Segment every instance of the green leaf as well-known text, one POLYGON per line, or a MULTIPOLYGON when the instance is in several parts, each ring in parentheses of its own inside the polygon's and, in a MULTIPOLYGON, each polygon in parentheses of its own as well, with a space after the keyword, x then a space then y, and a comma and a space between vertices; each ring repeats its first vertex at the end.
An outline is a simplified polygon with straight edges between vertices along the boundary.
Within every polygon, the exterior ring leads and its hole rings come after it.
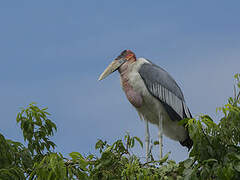
POLYGON ((137 140, 141 147, 143 148, 143 144, 141 140, 139 140, 141 139, 136 136, 134 136, 134 139, 137 140))
POLYGON ((165 155, 162 159, 161 158, 158 162, 161 164, 167 161, 168 158, 171 152, 169 152, 166 154, 165 155))
POLYGON ((84 159, 82 155, 78 152, 73 152, 69 153, 69 156, 74 160, 80 159, 84 159))
POLYGON ((206 159, 208 160, 204 160, 203 163, 218 162, 216 159, 206 159))
POLYGON ((187 124, 190 118, 185 118, 181 120, 177 123, 180 125, 184 125, 187 124))
POLYGON ((188 158, 190 159, 185 160, 184 162, 184 166, 185 168, 189 168, 193 165, 194 161, 195 160, 188 158))
POLYGON ((234 169, 240 173, 240 161, 239 161, 235 163, 234 164, 234 169))
POLYGON ((154 144, 155 145, 159 145, 159 141, 154 141, 153 145, 154 144))

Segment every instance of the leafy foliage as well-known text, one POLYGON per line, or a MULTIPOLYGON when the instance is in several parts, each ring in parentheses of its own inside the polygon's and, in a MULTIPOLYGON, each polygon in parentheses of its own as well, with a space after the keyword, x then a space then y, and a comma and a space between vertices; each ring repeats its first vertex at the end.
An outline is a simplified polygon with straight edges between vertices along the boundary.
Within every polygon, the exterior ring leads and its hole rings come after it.
MULTIPOLYGON (((224 116, 217 125, 208 115, 200 116, 198 120, 194 119, 190 119, 187 123, 190 134, 190 136, 193 140, 194 144, 189 156, 190 156, 195 164, 188 169, 192 169, 189 174, 190 177, 194 177, 197 175, 203 179, 240 179, 240 113, 240 91, 237 95, 235 90, 234 97, 228 99, 228 103, 223 107, 216 109, 223 112, 224 116)), ((240 74, 236 74, 235 78, 237 82, 238 89, 240 89, 240 74)))
POLYGON ((194 143, 188 159, 179 163, 168 159, 169 153, 159 160, 152 159, 150 162, 144 162, 134 154, 132 149, 137 143, 140 147, 144 147, 142 141, 137 137, 132 137, 127 133, 123 140, 117 140, 112 145, 102 140, 98 140, 95 146, 96 150, 99 151, 98 155, 92 154, 85 156, 78 152, 73 152, 69 154, 69 158, 63 157, 63 155, 54 151, 56 145, 49 139, 57 129, 55 124, 49 118, 50 114, 47 112, 47 108, 38 108, 35 104, 31 104, 27 107, 17 114, 17 121, 22 129, 24 140, 28 143, 26 147, 21 143, 6 139, 1 133, 0 136, 0 179, 8 180, 9 179, 37 179, 50 180, 59 179, 63 180, 72 179, 134 179, 201 179, 240 179, 240 91, 240 74, 235 75, 237 83, 238 91, 235 89, 234 97, 228 99, 228 103, 217 110, 223 112, 223 116, 218 123, 214 122, 209 115, 202 115, 195 119, 185 119, 179 124, 186 124, 192 139, 194 143))
POLYGON ((50 141, 48 137, 53 135, 54 129, 57 130, 56 125, 46 116, 50 115, 47 111, 46 112, 47 108, 43 108, 41 109, 32 103, 26 109, 22 109, 22 110, 17 116, 17 122, 20 123, 23 134, 24 140, 28 142, 28 148, 33 155, 36 154, 41 156, 42 155, 44 150, 46 150, 50 152, 50 147, 54 148, 55 144, 51 141, 50 141))

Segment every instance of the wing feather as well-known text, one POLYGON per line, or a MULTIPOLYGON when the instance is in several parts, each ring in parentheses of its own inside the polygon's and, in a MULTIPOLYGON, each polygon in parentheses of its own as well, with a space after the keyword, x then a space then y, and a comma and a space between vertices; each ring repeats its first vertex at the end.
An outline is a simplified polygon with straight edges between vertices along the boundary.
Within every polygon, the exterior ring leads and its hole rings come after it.
POLYGON ((177 84, 176 82, 165 70, 149 61, 151 63, 144 63, 141 67, 140 66, 139 73, 143 80, 147 88, 153 96, 161 101, 170 118, 173 120, 180 120, 187 117, 190 118, 192 117, 190 112, 187 106, 186 105, 183 94, 180 88, 177 84))

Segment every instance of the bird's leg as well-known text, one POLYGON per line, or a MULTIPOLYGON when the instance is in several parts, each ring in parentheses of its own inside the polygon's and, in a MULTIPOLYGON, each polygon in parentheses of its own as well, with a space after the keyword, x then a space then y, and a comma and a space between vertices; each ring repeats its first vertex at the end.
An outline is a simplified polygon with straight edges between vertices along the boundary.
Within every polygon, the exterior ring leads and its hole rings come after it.
POLYGON ((148 163, 149 159, 149 155, 150 157, 149 150, 149 144, 150 140, 149 131, 148 121, 146 119, 145 121, 145 138, 146 152, 146 159, 148 163))
POLYGON ((160 153, 159 151, 160 159, 162 159, 162 154, 163 140, 163 126, 162 128, 163 124, 163 116, 161 112, 159 115, 159 127, 158 125, 159 130, 158 134, 159 142, 159 147, 160 153))

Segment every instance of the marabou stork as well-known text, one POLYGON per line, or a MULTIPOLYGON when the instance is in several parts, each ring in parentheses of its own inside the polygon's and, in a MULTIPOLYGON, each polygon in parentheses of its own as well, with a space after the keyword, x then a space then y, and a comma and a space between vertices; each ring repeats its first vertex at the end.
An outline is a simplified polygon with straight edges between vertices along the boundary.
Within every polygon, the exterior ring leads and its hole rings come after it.
POLYGON ((193 143, 189 136, 188 130, 183 125, 179 125, 178 121, 182 120, 184 118, 192 118, 191 113, 186 105, 182 91, 174 79, 163 69, 144 58, 137 58, 133 52, 129 50, 124 50, 105 70, 100 76, 99 80, 103 79, 116 70, 120 72, 121 85, 129 101, 136 109, 141 119, 145 119, 145 134, 146 152, 147 162, 149 158, 149 133, 148 122, 157 125, 159 129, 158 138, 159 136, 160 154, 160 158, 162 158, 162 133, 174 140, 179 141, 182 146, 186 146, 189 150, 192 146, 193 143))

